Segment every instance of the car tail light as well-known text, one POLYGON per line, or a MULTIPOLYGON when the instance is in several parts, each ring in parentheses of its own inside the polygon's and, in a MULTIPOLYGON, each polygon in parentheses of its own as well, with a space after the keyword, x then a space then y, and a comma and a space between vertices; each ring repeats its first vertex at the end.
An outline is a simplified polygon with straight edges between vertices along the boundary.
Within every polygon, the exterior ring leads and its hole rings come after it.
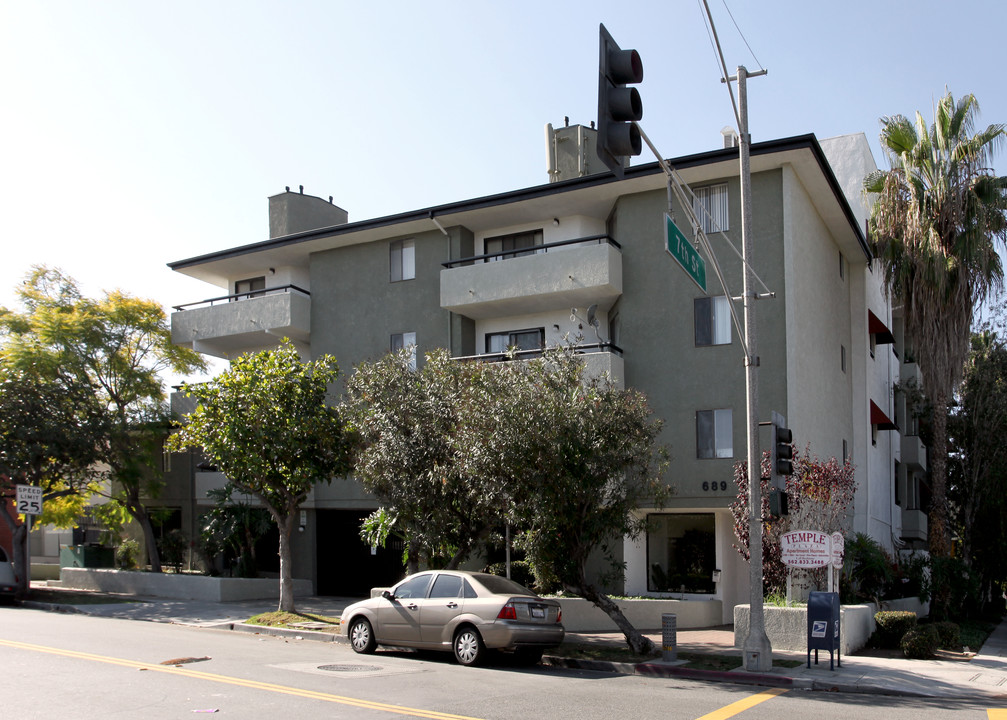
POLYGON ((516 608, 512 603, 508 602, 501 609, 498 614, 497 619, 502 620, 517 620, 516 608))
POLYGON ((556 622, 561 624, 562 620, 562 610, 560 607, 557 611, 557 617, 556 622))

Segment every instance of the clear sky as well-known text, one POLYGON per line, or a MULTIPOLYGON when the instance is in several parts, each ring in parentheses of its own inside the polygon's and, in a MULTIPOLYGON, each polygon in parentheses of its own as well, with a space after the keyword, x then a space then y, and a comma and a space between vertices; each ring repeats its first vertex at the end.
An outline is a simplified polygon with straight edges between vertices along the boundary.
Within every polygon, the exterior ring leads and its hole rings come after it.
MULTIPOLYGON (((0 0, 0 223, 3 253, 0 265, 0 305, 15 305, 14 289, 33 263, 61 267, 93 295, 114 287, 170 306, 213 296, 216 289, 168 270, 165 263, 268 238, 267 197, 290 187, 333 200, 355 221, 546 183, 545 123, 590 123, 596 116, 599 22, 603 22, 623 48, 637 48, 645 66, 643 128, 668 157, 721 148, 720 129, 735 122, 698 0, 546 2, 298 0, 171 0, 0 0)), ((843 0, 709 0, 728 67, 768 68, 768 76, 749 80, 750 122, 754 142, 814 132, 820 138, 864 131, 880 166, 886 166, 877 142, 880 116, 922 111, 929 121, 935 97, 973 92, 981 103, 981 125, 1007 121, 1002 62, 1007 3, 1000 0, 843 0)), ((995 169, 1007 175, 1007 156, 999 156, 995 169)))

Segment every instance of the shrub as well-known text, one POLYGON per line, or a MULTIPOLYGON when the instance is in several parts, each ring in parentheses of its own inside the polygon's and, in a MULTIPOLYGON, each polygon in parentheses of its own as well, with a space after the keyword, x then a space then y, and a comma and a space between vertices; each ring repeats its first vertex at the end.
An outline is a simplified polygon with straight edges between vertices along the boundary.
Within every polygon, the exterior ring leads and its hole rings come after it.
POLYGON ((885 595, 893 580, 893 562, 882 546, 874 539, 862 533, 857 533, 852 541, 846 542, 845 555, 844 579, 848 581, 842 589, 848 594, 847 599, 868 600, 878 603, 885 595))
POLYGON ((949 621, 943 621, 932 624, 937 634, 939 648, 958 651, 961 647, 961 633, 960 626, 956 623, 949 621))
POLYGON ((121 542, 116 550, 116 556, 120 569, 135 569, 137 566, 137 561, 139 554, 139 543, 133 539, 126 539, 121 542))
MULTIPOLYGON (((521 585, 528 588, 532 588, 535 583, 535 577, 529 562, 523 561, 511 561, 511 579, 521 585)), ((506 563, 494 563, 487 568, 487 572, 503 577, 506 576, 506 563)))
POLYGON ((937 629, 932 625, 924 625, 909 630, 901 639, 900 646, 906 658, 925 659, 933 656, 939 644, 937 629))
POLYGON ((897 648, 904 635, 917 626, 917 615, 910 611, 882 611, 875 614, 876 629, 871 639, 873 646, 881 648, 897 648))

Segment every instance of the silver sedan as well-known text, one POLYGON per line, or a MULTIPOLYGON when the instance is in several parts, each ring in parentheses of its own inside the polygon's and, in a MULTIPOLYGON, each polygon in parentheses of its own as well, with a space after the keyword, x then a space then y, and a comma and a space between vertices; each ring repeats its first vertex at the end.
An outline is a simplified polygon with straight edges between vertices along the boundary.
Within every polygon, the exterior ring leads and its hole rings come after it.
POLYGON ((349 605, 341 615, 340 633, 348 638, 353 650, 359 653, 372 653, 378 645, 452 651, 460 664, 475 665, 483 661, 488 650, 510 651, 520 660, 529 664, 537 663, 546 648, 560 645, 564 636, 560 605, 556 600, 543 599, 517 583, 497 575, 456 571, 426 571, 410 576, 390 589, 373 589, 371 598, 349 605))

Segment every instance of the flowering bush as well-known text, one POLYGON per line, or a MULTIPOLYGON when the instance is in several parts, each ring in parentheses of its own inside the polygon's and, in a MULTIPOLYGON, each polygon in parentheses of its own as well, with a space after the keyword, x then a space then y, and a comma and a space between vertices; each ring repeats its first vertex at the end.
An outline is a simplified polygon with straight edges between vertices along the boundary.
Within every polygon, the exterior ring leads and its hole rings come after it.
MULTIPOLYGON (((789 516, 775 518, 770 515, 769 504, 771 463, 770 452, 763 452, 761 464, 761 517, 763 524, 763 586, 766 593, 785 592, 788 570, 781 558, 780 535, 791 530, 815 530, 830 534, 834 532, 847 533, 849 522, 849 514, 856 488, 854 466, 847 460, 841 465, 835 458, 822 462, 806 448, 804 454, 797 453, 794 462, 794 473, 787 477, 786 487, 789 509, 789 516)), ((749 479, 747 463, 743 461, 735 464, 735 483, 738 488, 737 500, 730 506, 733 515, 736 540, 735 547, 745 560, 749 560, 749 479)), ((805 588, 822 587, 825 583, 825 569, 792 571, 799 584, 805 588)))

